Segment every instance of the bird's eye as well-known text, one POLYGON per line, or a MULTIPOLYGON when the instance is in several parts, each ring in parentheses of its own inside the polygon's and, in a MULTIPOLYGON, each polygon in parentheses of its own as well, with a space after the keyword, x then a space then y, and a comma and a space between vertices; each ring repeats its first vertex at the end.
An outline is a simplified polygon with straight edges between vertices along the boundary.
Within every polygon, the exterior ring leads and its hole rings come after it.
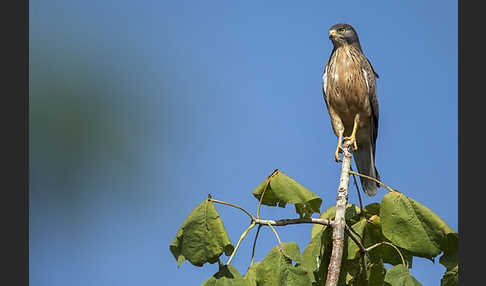
POLYGON ((342 28, 338 30, 339 34, 340 32, 341 34, 346 32, 346 29, 344 28, 342 28))

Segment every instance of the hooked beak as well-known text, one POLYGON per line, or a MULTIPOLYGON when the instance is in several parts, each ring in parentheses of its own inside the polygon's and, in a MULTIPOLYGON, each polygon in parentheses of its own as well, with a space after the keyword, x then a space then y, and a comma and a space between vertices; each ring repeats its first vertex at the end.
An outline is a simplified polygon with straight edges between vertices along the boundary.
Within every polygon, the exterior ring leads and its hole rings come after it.
POLYGON ((334 30, 330 30, 329 32, 329 36, 330 40, 331 38, 335 38, 339 36, 339 34, 335 31, 337 30, 332 29, 334 30))

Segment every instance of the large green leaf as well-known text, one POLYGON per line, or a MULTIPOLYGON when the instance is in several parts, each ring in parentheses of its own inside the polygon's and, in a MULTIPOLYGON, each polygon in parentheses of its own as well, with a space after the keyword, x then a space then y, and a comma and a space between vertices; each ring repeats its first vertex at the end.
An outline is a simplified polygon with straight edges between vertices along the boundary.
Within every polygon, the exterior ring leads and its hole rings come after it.
POLYGON ((293 242, 289 243, 282 243, 280 247, 276 246, 269 252, 265 258, 256 268, 256 280, 258 286, 279 286, 294 285, 296 286, 303 285, 307 286, 312 284, 311 283, 308 272, 301 264, 301 260, 299 248, 297 244, 293 242))
POLYGON ((458 284, 458 265, 455 266, 455 267, 450 270, 446 271, 443 276, 441 280, 441 286, 457 286, 458 284))
POLYGON ((228 256, 232 253, 234 248, 231 242, 218 213, 213 204, 207 199, 194 209, 186 219, 174 238, 170 245, 170 250, 174 256, 178 263, 178 267, 186 259, 196 266, 202 266, 205 262, 216 263, 223 252, 228 256))
POLYGON ((236 268, 230 265, 220 265, 219 271, 203 283, 201 286, 251 286, 241 275, 236 268))
POLYGON ((409 270, 406 266, 402 265, 396 265, 387 271, 384 279, 385 285, 394 286, 421 286, 422 284, 420 283, 410 274, 409 270))
POLYGON ((310 217, 314 213, 320 213, 320 208, 322 201, 322 199, 297 182, 293 179, 289 177, 279 170, 275 170, 272 174, 255 189, 252 193, 258 201, 263 194, 262 204, 269 206, 274 206, 285 207, 287 203, 294 204, 296 211, 300 217, 310 217))
POLYGON ((380 210, 380 215, 382 222, 382 229, 384 236, 397 245, 410 251, 416 256, 424 257, 433 260, 441 251, 447 247, 447 239, 446 237, 448 233, 455 233, 455 231, 446 224, 442 219, 429 209, 418 202, 400 193, 390 192, 383 197, 380 210))

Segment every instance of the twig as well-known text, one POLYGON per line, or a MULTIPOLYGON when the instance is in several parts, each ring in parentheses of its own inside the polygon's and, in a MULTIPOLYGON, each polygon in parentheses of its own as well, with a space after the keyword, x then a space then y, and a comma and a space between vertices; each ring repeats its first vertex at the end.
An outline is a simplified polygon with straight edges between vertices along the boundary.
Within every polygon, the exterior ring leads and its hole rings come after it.
POLYGON ((237 208, 241 210, 247 214, 252 220, 253 221, 256 219, 247 211, 243 208, 234 204, 221 201, 210 198, 208 198, 208 200, 213 202, 230 206, 237 208))
POLYGON ((241 242, 247 234, 249 230, 250 230, 256 225, 254 221, 253 221, 250 226, 246 229, 240 237, 240 238, 227 263, 228 266, 231 262, 241 242))
POLYGON ((276 237, 279 244, 279 248, 281 244, 281 241, 276 230, 275 229, 272 225, 273 224, 268 223, 268 227, 269 225, 270 227, 273 231, 276 237))
MULTIPOLYGON (((354 174, 353 175, 353 180, 356 187, 359 201, 360 207, 360 214, 363 211, 363 207, 362 200, 360 192, 356 178, 354 174)), ((350 167, 351 172, 353 170, 351 166, 350 167)))
POLYGON ((256 243, 260 230, 262 226, 267 225, 271 227, 275 234, 280 245, 281 244, 280 240, 276 231, 272 226, 283 226, 297 224, 305 224, 309 223, 314 224, 318 224, 328 226, 332 226, 332 221, 327 219, 319 218, 300 218, 296 219, 289 219, 273 220, 269 220, 255 219, 253 222, 258 225, 258 227, 253 246, 252 251, 251 266, 254 262, 254 255, 255 251, 256 243))
POLYGON ((347 235, 353 240, 360 250, 361 253, 365 254, 367 253, 366 249, 359 239, 357 238, 355 233, 353 233, 354 230, 347 225, 345 225, 345 230, 347 235))
POLYGON ((256 218, 255 223, 261 225, 265 225, 282 226, 296 224, 303 224, 308 223, 315 224, 319 224, 323 225, 328 226, 332 225, 332 222, 330 220, 321 218, 299 218, 297 219, 291 219, 271 220, 267 220, 257 219, 256 218))
POLYGON ((264 195, 270 183, 270 181, 268 177, 263 191, 260 198, 257 210, 257 218, 259 219, 260 210, 263 198, 264 195))
POLYGON ((358 173, 353 171, 349 171, 350 174, 352 174, 360 176, 371 180, 374 181, 388 189, 390 191, 394 192, 398 192, 398 191, 391 188, 380 181, 372 177, 358 173))
POLYGON ((273 175, 279 170, 277 169, 276 169, 267 177, 265 186, 260 198, 257 210, 257 216, 258 220, 260 218, 259 213, 260 215, 260 210, 262 203, 263 197, 270 183, 270 180, 273 175))
POLYGON ((403 265, 408 267, 408 265, 405 261, 401 252, 396 246, 391 243, 384 241, 382 242, 380 242, 366 248, 365 251, 368 252, 377 247, 383 244, 386 244, 392 246, 398 253, 402 261, 402 263, 403 265))
POLYGON ((391 246, 397 251, 400 256, 401 260, 402 260, 402 264, 407 267, 408 267, 408 263, 407 265, 406 263, 401 252, 396 246, 391 243, 384 241, 383 243, 391 246))
POLYGON ((383 244, 383 242, 380 242, 375 244, 371 246, 370 246, 364 250, 367 252, 368 252, 377 247, 383 244))
POLYGON ((350 141, 346 139, 343 145, 343 156, 341 170, 341 174, 336 205, 336 212, 333 227, 333 245, 331 255, 326 282, 325 286, 337 286, 338 284, 339 276, 341 268, 342 259, 344 243, 345 217, 345 213, 348 197, 349 178, 350 170, 351 153, 349 150, 350 141))
POLYGON ((365 286, 369 285, 369 278, 367 270, 367 265, 366 260, 367 256, 365 255, 364 254, 361 258, 362 268, 363 266, 364 274, 365 286))
POLYGON ((251 264, 249 265, 253 265, 254 261, 254 257, 256 245, 257 240, 260 230, 263 225, 261 224, 259 224, 258 227, 255 237, 252 249, 251 264))

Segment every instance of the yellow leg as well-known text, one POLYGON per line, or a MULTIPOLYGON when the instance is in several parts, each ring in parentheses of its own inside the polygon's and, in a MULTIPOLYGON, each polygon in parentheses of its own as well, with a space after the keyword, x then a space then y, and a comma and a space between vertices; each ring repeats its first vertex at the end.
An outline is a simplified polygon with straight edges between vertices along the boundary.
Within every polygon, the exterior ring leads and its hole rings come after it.
POLYGON ((356 134, 358 127, 359 120, 359 116, 357 115, 355 118, 352 133, 350 137, 344 137, 344 140, 348 140, 352 141, 349 143, 353 144, 354 150, 356 150, 358 149, 356 139, 356 134))
POLYGON ((339 152, 340 152, 342 148, 341 146, 343 137, 343 133, 341 133, 343 132, 339 133, 338 140, 338 144, 335 152, 334 159, 337 163, 338 162, 340 161, 339 152))

